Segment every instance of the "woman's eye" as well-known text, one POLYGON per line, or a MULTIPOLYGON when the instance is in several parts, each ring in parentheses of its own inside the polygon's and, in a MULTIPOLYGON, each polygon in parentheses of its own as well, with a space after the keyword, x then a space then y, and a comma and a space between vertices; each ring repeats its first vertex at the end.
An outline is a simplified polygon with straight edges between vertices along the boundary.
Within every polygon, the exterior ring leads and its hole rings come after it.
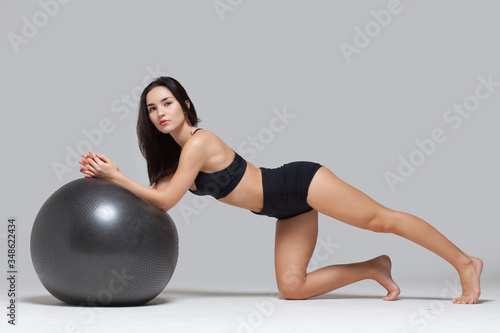
POLYGON ((149 111, 150 112, 154 111, 156 109, 154 108, 150 108, 149 111))

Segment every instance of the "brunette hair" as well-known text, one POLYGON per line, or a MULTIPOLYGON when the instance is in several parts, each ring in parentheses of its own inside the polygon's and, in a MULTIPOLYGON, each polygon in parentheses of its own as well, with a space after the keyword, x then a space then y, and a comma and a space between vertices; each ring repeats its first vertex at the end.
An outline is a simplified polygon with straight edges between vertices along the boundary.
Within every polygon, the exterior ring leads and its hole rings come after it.
POLYGON ((175 172, 177 168, 180 156, 181 148, 170 135, 159 132, 150 119, 146 101, 147 94, 155 87, 163 86, 169 90, 180 104, 184 112, 186 121, 192 126, 196 126, 200 120, 197 116, 195 107, 184 88, 178 81, 171 77, 159 77, 153 81, 145 88, 140 97, 139 112, 136 131, 140 150, 147 162, 147 168, 150 185, 154 185, 160 178, 171 174, 175 172), (189 101, 190 106, 186 106, 186 101, 189 101))

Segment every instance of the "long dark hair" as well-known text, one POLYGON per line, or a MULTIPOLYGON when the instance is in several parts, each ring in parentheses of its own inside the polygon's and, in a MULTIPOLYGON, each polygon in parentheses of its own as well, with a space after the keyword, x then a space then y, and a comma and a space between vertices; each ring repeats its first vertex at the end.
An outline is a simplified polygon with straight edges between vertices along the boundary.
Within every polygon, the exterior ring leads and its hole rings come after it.
POLYGON ((136 131, 140 150, 147 162, 147 166, 150 185, 154 185, 160 178, 171 174, 175 172, 177 168, 180 156, 181 148, 170 135, 159 132, 150 119, 146 101, 147 94, 155 87, 163 86, 169 90, 180 104, 184 112, 186 120, 191 126, 196 126, 200 120, 197 116, 195 107, 184 88, 178 81, 171 77, 159 77, 153 81, 145 88, 140 97, 139 112, 136 131), (185 101, 189 101, 190 107, 186 105, 185 101))

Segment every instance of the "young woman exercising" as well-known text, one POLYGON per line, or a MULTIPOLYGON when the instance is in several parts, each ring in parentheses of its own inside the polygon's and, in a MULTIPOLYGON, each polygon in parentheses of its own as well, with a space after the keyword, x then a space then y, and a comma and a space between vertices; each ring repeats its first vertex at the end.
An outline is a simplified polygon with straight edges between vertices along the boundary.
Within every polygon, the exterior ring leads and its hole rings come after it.
POLYGON ((383 300, 394 300, 401 291, 391 276, 391 260, 385 255, 364 262, 341 265, 332 265, 307 273, 306 269, 315 248, 318 230, 318 212, 356 227, 377 232, 393 233, 421 245, 449 262, 459 272, 462 288, 462 295, 452 301, 459 304, 475 304, 480 296, 480 277, 483 265, 480 259, 467 255, 429 224, 418 217, 384 207, 360 191, 337 178, 329 169, 316 163, 306 162, 293 162, 274 169, 258 168, 246 161, 214 134, 196 127, 198 120, 194 105, 185 90, 178 81, 169 77, 160 77, 147 86, 141 95, 137 128, 140 149, 146 160, 151 188, 137 183, 126 177, 108 157, 90 151, 82 157, 80 171, 87 177, 96 177, 106 179, 122 186, 164 211, 170 210, 185 194, 188 190, 198 195, 210 195, 222 202, 276 218, 275 263, 277 283, 280 294, 286 299, 305 299, 322 294, 364 279, 374 279, 388 291, 383 300))

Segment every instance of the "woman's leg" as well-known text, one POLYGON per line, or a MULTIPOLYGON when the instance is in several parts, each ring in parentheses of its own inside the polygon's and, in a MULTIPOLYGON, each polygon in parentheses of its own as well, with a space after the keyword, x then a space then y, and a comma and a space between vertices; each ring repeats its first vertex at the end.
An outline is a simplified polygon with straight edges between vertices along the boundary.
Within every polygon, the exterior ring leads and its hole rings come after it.
POLYGON ((290 218, 277 221, 276 228, 275 255, 275 265, 278 288, 282 296, 287 299, 305 299, 322 294, 364 279, 373 279, 380 283, 389 292, 383 300, 393 300, 399 295, 399 288, 391 277, 391 264, 388 256, 381 256, 365 262, 351 264, 327 266, 310 273, 305 272, 315 247, 318 231, 318 211, 312 211, 290 218))
POLYGON ((325 167, 321 167, 314 176, 309 188, 307 200, 310 206, 322 213, 338 220, 357 227, 377 232, 393 233, 408 239, 424 247, 445 259, 458 271, 461 281, 463 294, 460 298, 452 300, 454 303, 471 304, 476 303, 480 295, 480 276, 483 264, 481 260, 468 255, 463 252, 433 227, 422 219, 406 213, 395 211, 381 205, 360 191, 341 180, 325 167))

